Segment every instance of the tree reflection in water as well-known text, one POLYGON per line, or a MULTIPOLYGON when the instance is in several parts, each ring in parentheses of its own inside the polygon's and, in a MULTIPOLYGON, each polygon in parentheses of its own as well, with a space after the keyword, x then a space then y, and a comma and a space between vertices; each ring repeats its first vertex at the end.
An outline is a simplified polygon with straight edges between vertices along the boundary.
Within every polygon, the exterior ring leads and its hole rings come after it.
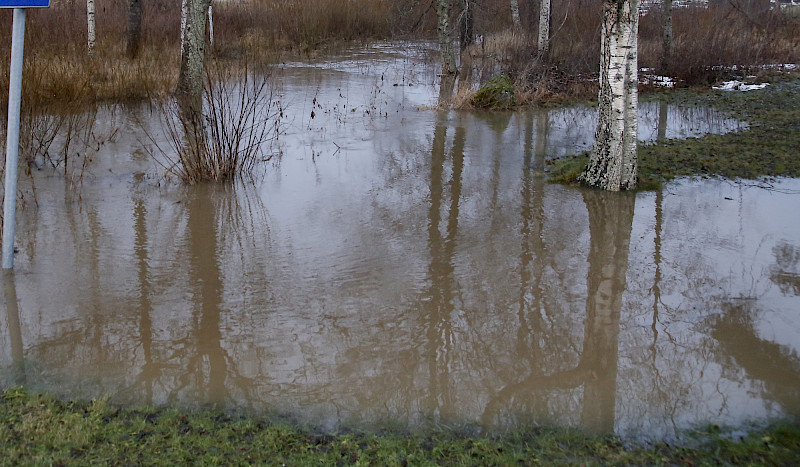
MULTIPOLYGON (((629 245, 636 196, 628 194, 585 192, 583 199, 588 211, 590 234, 590 248, 588 262, 586 312, 583 341, 579 361, 575 367, 558 371, 546 365, 546 354, 552 351, 542 339, 548 334, 547 309, 543 304, 542 276, 546 267, 544 259, 547 254, 543 236, 543 227, 546 220, 543 206, 544 183, 538 172, 543 165, 543 156, 546 151, 547 113, 537 115, 535 158, 531 161, 530 149, 526 154, 525 166, 532 170, 523 178, 522 199, 522 232, 523 247, 520 260, 521 282, 518 317, 520 323, 517 334, 518 350, 524 348, 529 362, 528 376, 499 390, 487 405, 482 418, 485 425, 491 424, 505 411, 518 412, 521 407, 511 411, 510 405, 524 403, 533 421, 546 421, 556 415, 548 412, 547 400, 557 391, 583 386, 581 425, 598 432, 614 432, 619 326, 623 293, 625 289, 629 245)), ((530 123, 525 138, 530 140, 530 123)), ((526 148, 534 146, 526 142, 526 148)))
POLYGON ((761 390, 765 399, 775 401, 785 412, 796 419, 800 419, 800 361, 796 352, 789 348, 759 337, 754 326, 753 316, 756 312, 748 300, 742 303, 732 303, 727 306, 724 314, 713 320, 711 335, 718 341, 725 351, 726 358, 733 361, 723 362, 729 365, 733 362, 744 370, 748 377, 762 382, 761 390))
POLYGON ((430 258, 427 275, 428 290, 423 294, 423 300, 430 301, 425 308, 430 314, 422 319, 427 329, 426 336, 428 347, 425 352, 428 363, 430 383, 427 401, 423 403, 428 414, 434 418, 457 413, 451 393, 450 369, 455 336, 452 324, 456 297, 459 287, 454 277, 454 267, 453 260, 458 232, 458 222, 464 162, 465 129, 461 126, 456 127, 452 150, 452 174, 449 185, 450 205, 446 206, 444 171, 446 162, 447 112, 440 112, 434 132, 430 168, 430 204, 428 212, 428 249, 430 258), (440 228, 442 211, 446 211, 446 231, 443 237, 440 228))

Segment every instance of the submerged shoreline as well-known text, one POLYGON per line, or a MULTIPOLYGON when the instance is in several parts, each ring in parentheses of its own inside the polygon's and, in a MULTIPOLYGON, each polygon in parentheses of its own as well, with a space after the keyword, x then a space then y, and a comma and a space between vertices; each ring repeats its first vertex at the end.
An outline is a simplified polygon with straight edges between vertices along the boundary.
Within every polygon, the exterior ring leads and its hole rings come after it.
MULTIPOLYGON (((727 91, 710 89, 704 92, 683 89, 642 96, 644 100, 679 105, 685 108, 710 107, 746 123, 748 128, 724 134, 710 134, 682 139, 661 139, 653 144, 639 142, 639 186, 643 189, 655 189, 663 183, 679 177, 717 177, 756 180, 773 177, 800 177, 800 160, 795 151, 800 145, 800 130, 797 123, 800 116, 800 76, 793 74, 779 76, 766 88, 748 91, 727 91)), ((549 169, 551 181, 570 184, 575 182, 588 161, 588 151, 556 161, 549 169)))
MULTIPOLYGON (((409 73, 409 56, 383 49, 380 59, 339 57, 317 67, 287 65, 281 100, 289 103, 278 157, 259 185, 164 189, 153 180, 142 120, 159 129, 157 113, 133 109, 99 115, 96 161, 77 191, 56 170, 34 171, 26 200, 38 195, 37 206, 21 210, 19 263, 4 293, 7 314, 0 313, 0 349, 0 388, 22 384, 30 391, 54 391, 57 398, 12 388, 2 398, 4 423, 0 423, 7 458, 46 464, 124 463, 367 463, 410 464, 608 463, 615 464, 789 462, 797 446, 772 439, 796 439, 796 428, 765 424, 797 415, 796 382, 796 313, 800 223, 785 214, 795 207, 800 179, 776 180, 772 191, 733 189, 727 179, 679 179, 660 192, 623 196, 546 184, 541 170, 547 161, 584 149, 592 137, 591 107, 575 111, 451 112, 420 110, 435 97, 435 75, 409 73), (578 426, 619 437, 593 436, 574 430, 578 426), (742 445, 739 434, 752 421, 756 427, 742 445), (691 430, 707 422, 735 428, 691 430), (21 376, 3 380, 5 369, 23 369, 21 376), (613 282, 610 293, 596 285, 613 282)), ((749 124, 735 133, 641 146, 686 155, 655 157, 656 161, 695 175, 725 174, 711 162, 741 169, 743 157, 793 162, 797 140, 797 80, 782 80, 751 94, 679 91, 656 96, 667 107, 688 107, 688 118, 661 125, 661 105, 649 106, 653 135, 703 135, 710 123, 726 122, 714 108, 749 124)))
POLYGON ((88 463, 109 465, 204 464, 375 465, 536 465, 721 465, 750 464, 791 465, 800 455, 800 426, 785 420, 748 431, 727 431, 715 426, 686 433, 686 440, 675 443, 664 442, 630 443, 613 436, 592 435, 574 430, 539 427, 524 428, 501 436, 485 436, 451 430, 421 432, 376 432, 340 430, 334 433, 325 433, 290 422, 209 409, 189 411, 167 407, 119 408, 102 399, 90 401, 64 400, 46 394, 30 393, 21 388, 4 389, 0 401, 0 452, 6 465, 84 465, 88 463))

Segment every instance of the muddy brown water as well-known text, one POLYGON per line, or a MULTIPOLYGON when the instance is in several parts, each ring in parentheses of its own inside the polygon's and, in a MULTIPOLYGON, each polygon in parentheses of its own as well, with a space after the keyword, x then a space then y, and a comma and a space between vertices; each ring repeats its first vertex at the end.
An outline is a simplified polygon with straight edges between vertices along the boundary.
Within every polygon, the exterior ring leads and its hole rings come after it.
MULTIPOLYGON (((323 62, 286 64, 276 81, 286 112, 279 141, 267 150, 278 152, 254 185, 181 187, 158 179, 159 168, 146 156, 150 134, 158 134, 158 120, 147 108, 102 110, 97 116, 95 157, 79 184, 55 170, 34 170, 35 188, 23 181, 15 271, 4 275, 0 327, 0 385, 20 384, 78 398, 109 394, 113 401, 129 404, 174 404, 285 413, 328 429, 344 423, 422 427, 470 425, 491 431, 530 423, 577 427, 635 437, 665 437, 707 422, 740 426, 800 414, 800 216, 800 179, 776 180, 769 186, 714 180, 677 181, 658 192, 611 194, 547 184, 540 174, 547 160, 591 145, 593 114, 588 107, 494 114, 429 110, 436 101, 436 79, 422 51, 389 44, 353 51, 323 62)), ((660 108, 644 104, 641 117, 641 138, 675 137, 735 129, 737 125, 707 109, 660 108)))

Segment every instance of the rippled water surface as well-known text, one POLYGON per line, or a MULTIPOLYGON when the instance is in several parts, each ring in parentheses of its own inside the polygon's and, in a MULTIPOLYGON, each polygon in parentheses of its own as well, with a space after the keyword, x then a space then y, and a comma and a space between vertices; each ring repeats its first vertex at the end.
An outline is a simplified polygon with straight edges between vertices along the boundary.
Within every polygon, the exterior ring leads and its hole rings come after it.
MULTIPOLYGON (((437 100, 436 77, 422 48, 384 45, 349 52, 318 63, 287 63, 274 79, 286 114, 274 156, 255 185, 182 187, 159 180, 158 168, 146 155, 160 122, 147 108, 102 110, 95 129, 99 147, 80 184, 47 168, 22 181, 15 272, 4 276, 0 328, 0 385, 22 384, 71 396, 91 397, 106 394, 123 403, 206 405, 288 413, 329 428, 343 422, 409 424, 473 424, 492 429, 532 422, 637 436, 668 436, 706 421, 732 425, 800 414, 800 180, 778 180, 768 188, 715 180, 679 181, 658 192, 610 194, 546 184, 541 176, 546 160, 591 146, 594 112, 586 107, 496 114, 430 110, 437 100)), ((649 140, 734 130, 740 125, 709 110, 642 105, 639 137, 649 140)))

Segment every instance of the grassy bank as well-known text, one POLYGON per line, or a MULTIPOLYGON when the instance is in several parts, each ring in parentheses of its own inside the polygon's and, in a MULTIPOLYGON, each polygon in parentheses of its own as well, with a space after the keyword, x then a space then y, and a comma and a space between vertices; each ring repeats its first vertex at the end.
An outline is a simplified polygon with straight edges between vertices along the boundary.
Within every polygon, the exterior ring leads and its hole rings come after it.
MULTIPOLYGON (((800 158, 797 151, 800 146, 800 75, 777 77, 766 89, 744 92, 680 90, 651 95, 648 99, 689 108, 712 107, 749 125, 747 129, 723 135, 710 134, 699 138, 671 139, 653 144, 640 144, 638 152, 640 187, 645 188, 654 187, 663 182, 684 176, 719 176, 734 179, 760 179, 766 177, 800 177, 800 158)), ((564 183, 574 183, 588 162, 588 153, 583 153, 557 162, 550 169, 551 181, 564 183)))
POLYGON ((629 445, 613 437, 597 437, 566 430, 531 429, 495 438, 443 433, 414 434, 357 432, 326 434, 260 418, 212 411, 186 412, 170 409, 114 407, 103 401, 64 401, 42 394, 30 394, 19 387, 4 390, 0 399, 0 463, 6 465, 142 465, 209 464, 364 465, 650 465, 792 465, 800 456, 800 426, 780 424, 731 439, 713 428, 705 432, 695 432, 690 447, 668 444, 629 445))

